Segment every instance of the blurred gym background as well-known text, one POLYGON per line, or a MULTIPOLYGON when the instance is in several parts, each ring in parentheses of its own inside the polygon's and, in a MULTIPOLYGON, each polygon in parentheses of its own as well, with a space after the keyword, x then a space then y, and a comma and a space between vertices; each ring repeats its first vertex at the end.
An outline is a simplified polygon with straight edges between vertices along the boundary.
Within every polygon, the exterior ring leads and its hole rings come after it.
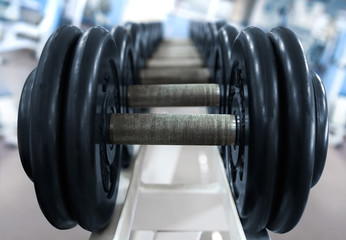
POLYGON ((28 74, 36 65, 44 44, 51 33, 58 27, 65 24, 72 24, 85 29, 93 25, 100 25, 109 29, 113 26, 128 21, 164 21, 165 38, 188 38, 188 25, 190 19, 209 21, 226 20, 240 29, 252 25, 267 30, 280 25, 290 27, 301 40, 310 65, 321 77, 325 85, 328 96, 330 129, 330 141, 326 166, 319 184, 312 189, 306 210, 300 224, 292 231, 283 235, 271 234, 272 239, 346 239, 346 148, 345 144, 346 124, 346 0, 164 0, 10 0, 0 0, 0 239, 87 239, 90 233, 78 227, 71 230, 61 231, 54 229, 45 219, 39 209, 32 184, 22 169, 18 155, 16 137, 17 111, 21 89, 28 74))

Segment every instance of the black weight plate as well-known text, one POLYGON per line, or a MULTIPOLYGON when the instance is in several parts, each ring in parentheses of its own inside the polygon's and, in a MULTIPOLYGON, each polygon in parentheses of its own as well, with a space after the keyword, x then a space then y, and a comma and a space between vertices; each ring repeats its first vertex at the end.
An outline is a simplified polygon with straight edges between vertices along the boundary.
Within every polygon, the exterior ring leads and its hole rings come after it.
MULTIPOLYGON (((206 47, 207 47, 207 56, 206 63, 209 68, 209 69, 213 70, 214 66, 213 66, 215 62, 214 63, 215 55, 214 57, 215 51, 215 49, 217 45, 217 37, 218 31, 217 27, 215 23, 207 23, 208 32, 207 30, 207 32, 208 36, 206 36, 208 40, 206 47)), ((214 80, 213 72, 211 70, 211 76, 212 82, 216 82, 214 80)))
POLYGON ((211 30, 207 23, 202 23, 201 26, 201 33, 200 37, 201 41, 201 45, 202 55, 205 63, 208 64, 209 52, 209 46, 212 33, 209 31, 211 30))
POLYGON ((126 29, 130 32, 133 44, 134 65, 135 71, 135 75, 133 76, 133 80, 134 84, 138 84, 140 81, 139 82, 139 77, 138 70, 140 66, 140 60, 142 53, 141 54, 142 49, 141 34, 140 26, 138 24, 129 22, 125 24, 126 29))
POLYGON ((141 23, 139 24, 141 33, 141 38, 140 38, 142 45, 141 54, 141 59, 142 63, 141 63, 140 67, 144 67, 145 66, 145 62, 149 55, 150 55, 149 38, 149 34, 147 25, 145 23, 141 23))
POLYGON ((232 47, 231 66, 231 71, 228 107, 228 114, 232 114, 236 116, 237 126, 237 137, 235 146, 227 146, 228 157, 231 171, 229 182, 243 226, 245 232, 258 232, 265 228, 269 219, 275 185, 276 169, 278 159, 279 149, 278 141, 279 139, 279 109, 278 78, 277 72, 275 67, 273 67, 275 63, 274 54, 269 40, 264 32, 257 28, 251 27, 241 31, 235 40, 232 47))
POLYGON ((121 97, 122 113, 128 113, 132 112, 132 109, 128 108, 127 103, 127 90, 128 86, 134 84, 134 77, 136 71, 134 63, 133 45, 131 36, 127 29, 121 26, 117 26, 116 28, 113 28, 111 33, 114 39, 119 51, 118 52, 119 54, 117 58, 119 63, 120 84, 122 95, 121 93, 121 97))
MULTIPOLYGON (((210 82, 215 83, 217 83, 217 76, 215 75, 217 72, 215 69, 220 67, 221 62, 217 61, 220 58, 217 52, 217 45, 218 47, 217 39, 218 29, 216 24, 214 23, 207 23, 208 33, 207 39, 208 38, 209 39, 207 45, 208 50, 207 51, 207 58, 206 63, 209 69, 210 73, 210 82)), ((207 110, 209 114, 214 114, 218 113, 218 107, 208 107, 207 110)))
POLYGON ((119 71, 116 63, 117 47, 110 33, 102 27, 93 27, 84 33, 78 42, 70 73, 70 83, 68 89, 64 133, 66 166, 67 170, 66 174, 69 182, 68 190, 74 215, 81 226, 85 229, 91 231, 97 231, 103 229, 109 222, 113 213, 117 194, 120 171, 120 146, 111 144, 109 138, 109 123, 111 113, 120 113, 120 94, 119 71))
POLYGON ((219 84, 220 88, 220 102, 219 109, 215 108, 210 112, 223 114, 225 111, 225 99, 227 86, 225 86, 226 79, 228 79, 230 74, 229 67, 231 55, 231 48, 234 40, 239 32, 232 26, 228 25, 221 26, 223 20, 218 27, 219 31, 217 33, 216 40, 213 57, 214 57, 214 62, 212 72, 214 73, 212 74, 213 78, 212 81, 219 84))
POLYGON ((30 149, 33 171, 33 178, 35 185, 35 190, 40 207, 45 216, 52 225, 60 229, 67 229, 75 226, 76 222, 73 217, 69 208, 68 198, 66 188, 67 182, 65 176, 65 168, 63 156, 63 116, 65 93, 71 61, 77 41, 81 35, 81 31, 78 28, 70 26, 64 26, 55 31, 48 40, 41 55, 37 68, 35 81, 31 97, 30 118, 30 149))
POLYGON ((323 84, 318 74, 311 70, 310 71, 310 77, 313 85, 316 113, 316 131, 315 154, 315 159, 313 177, 311 187, 312 187, 317 183, 320 178, 325 164, 328 146, 328 134, 329 130, 328 117, 328 113, 327 98, 325 89, 323 84))
MULTIPOLYGON (((135 70, 132 39, 127 29, 121 26, 116 26, 118 27, 113 28, 111 33, 117 45, 119 51, 119 55, 118 57, 119 61, 120 81, 121 92, 121 97, 122 113, 132 113, 134 109, 128 108, 127 103, 127 92, 128 86, 134 84, 134 77, 136 69, 135 70)), ((122 148, 122 154, 121 158, 122 166, 125 168, 129 166, 131 162, 133 151, 133 146, 123 145, 122 148)))
MULTIPOLYGON (((230 70, 231 50, 232 44, 238 33, 238 32, 234 27, 229 25, 224 25, 226 26, 221 27, 218 33, 217 40, 217 45, 215 57, 215 66, 214 70, 215 82, 219 84, 220 90, 220 103, 218 111, 219 114, 224 114, 226 110, 226 99, 228 99, 229 88, 229 84, 227 84, 228 80, 230 76, 230 70)), ((227 157, 225 146, 220 146, 219 149, 221 157, 222 157, 227 175, 230 174, 229 170, 230 170, 227 157)))
POLYGON ((313 172, 315 148, 315 106, 314 102, 313 87, 309 75, 307 63, 301 44, 295 34, 287 28, 279 27, 269 31, 268 35, 272 43, 276 58, 276 64, 280 78, 279 87, 281 116, 280 125, 280 162, 278 168, 278 177, 272 211, 268 227, 271 231, 282 233, 289 231, 297 224, 304 210, 309 193, 313 172))
POLYGON ((228 97, 227 95, 229 92, 229 84, 227 84, 228 80, 230 76, 230 71, 231 49, 234 41, 239 32, 237 30, 234 26, 226 25, 219 30, 217 38, 218 38, 218 46, 217 50, 219 54, 220 58, 219 60, 220 64, 219 69, 215 69, 216 82, 220 84, 220 96, 221 94, 220 107, 219 112, 222 114, 226 112, 226 106, 225 102, 228 97))
POLYGON ((30 126, 29 122, 30 116, 30 110, 31 96, 32 90, 36 75, 36 67, 29 75, 26 80, 22 90, 19 106, 18 115, 17 128, 18 142, 18 146, 21 162, 25 172, 30 179, 33 180, 32 168, 32 164, 30 156, 30 126))

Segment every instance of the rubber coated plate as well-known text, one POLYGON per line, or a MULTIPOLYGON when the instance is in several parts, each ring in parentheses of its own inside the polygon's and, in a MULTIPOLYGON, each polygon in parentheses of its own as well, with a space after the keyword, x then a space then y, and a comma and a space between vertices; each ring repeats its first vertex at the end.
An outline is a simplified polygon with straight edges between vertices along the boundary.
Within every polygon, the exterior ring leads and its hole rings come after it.
MULTIPOLYGON (((217 50, 218 45, 217 40, 218 29, 216 23, 208 23, 207 26, 208 27, 210 32, 208 37, 210 38, 208 45, 208 57, 207 62, 206 62, 210 72, 211 78, 211 82, 213 83, 217 83, 217 75, 216 77, 217 72, 216 68, 220 68, 219 63, 219 62, 215 60, 219 58, 217 50), (217 64, 219 65, 214 65, 217 64)), ((209 114, 214 114, 218 113, 219 108, 217 107, 208 107, 207 110, 209 114)))
POLYGON ((205 63, 208 63, 209 53, 209 45, 211 41, 212 32, 211 34, 210 29, 207 24, 208 23, 203 23, 201 27, 201 39, 202 55, 205 63))
POLYGON ((103 229, 109 222, 113 212, 116 199, 120 172, 120 163, 119 159, 120 145, 109 144, 109 127, 110 113, 120 113, 120 88, 116 63, 116 57, 117 51, 115 42, 108 31, 100 27, 94 27, 85 32, 78 43, 72 65, 68 90, 65 123, 65 147, 67 175, 69 183, 68 190, 71 197, 71 206, 79 224, 88 231, 97 231, 103 229))
POLYGON ((115 41, 119 51, 116 58, 119 63, 120 79, 120 84, 122 95, 121 101, 122 109, 122 113, 127 113, 132 112, 132 109, 129 109, 127 105, 127 90, 128 86, 134 84, 134 76, 136 70, 134 64, 134 58, 132 44, 132 40, 131 36, 127 30, 123 26, 118 26, 113 28, 111 33, 115 41))
POLYGON ((328 112, 326 92, 322 82, 318 75, 314 71, 310 70, 310 76, 313 84, 315 100, 316 114, 316 132, 315 153, 315 157, 314 170, 312 182, 312 187, 317 183, 322 173, 325 164, 328 146, 328 134, 329 130, 328 117, 328 112))
MULTIPOLYGON (((230 76, 230 71, 231 49, 233 42, 239 32, 233 27, 229 25, 224 25, 226 26, 221 27, 218 33, 217 39, 218 43, 216 48, 215 59, 215 66, 214 70, 215 82, 219 84, 220 92, 220 105, 218 109, 213 111, 220 114, 224 114, 225 112, 226 99, 228 99, 228 95, 229 91, 227 93, 226 91, 228 85, 226 85, 230 76)), ((226 152, 225 146, 220 146, 219 149, 220 154, 223 160, 226 171, 228 177, 230 173, 229 170, 230 170, 228 162, 226 159, 225 151, 226 152)))
POLYGON ((28 177, 33 181, 32 167, 32 163, 30 157, 30 127, 29 123, 30 115, 30 111, 31 95, 34 82, 36 75, 36 67, 29 75, 26 80, 22 91, 19 105, 18 118, 17 132, 18 136, 18 147, 21 161, 24 169, 28 177))
POLYGON ((312 82, 309 77, 307 62, 301 45, 298 39, 294 33, 288 29, 281 27, 270 30, 268 35, 272 43, 276 58, 278 72, 280 76, 279 88, 281 113, 280 141, 280 162, 274 202, 268 228, 275 232, 283 233, 292 229, 298 222, 304 210, 310 189, 313 171, 315 150, 315 107, 312 82))
POLYGON ((226 105, 225 103, 228 98, 227 94, 229 93, 229 87, 228 80, 230 76, 230 68, 231 52, 231 48, 235 39, 238 34, 238 32, 233 26, 227 25, 222 27, 218 33, 218 46, 217 51, 219 55, 217 61, 219 62, 214 64, 219 68, 215 68, 216 81, 220 86, 220 95, 221 95, 219 112, 222 114, 226 112, 226 105))
POLYGON ((139 77, 138 70, 140 62, 142 47, 141 38, 141 34, 140 27, 138 24, 134 23, 126 23, 125 26, 131 34, 132 39, 133 43, 134 52, 134 67, 136 71, 134 73, 136 74, 133 76, 133 80, 134 84, 137 84, 141 81, 139 81, 139 77))
MULTIPOLYGON (((134 84, 133 79, 135 73, 134 58, 132 46, 132 41, 131 36, 125 28, 120 26, 116 26, 118 27, 112 29, 112 35, 119 49, 119 53, 117 59, 119 59, 119 67, 121 79, 120 84, 122 94, 120 95, 122 96, 121 100, 122 110, 121 112, 125 113, 129 113, 133 112, 133 109, 127 107, 127 92, 128 86, 134 84)), ((123 168, 127 168, 130 165, 132 157, 133 151, 133 146, 127 145, 123 145, 122 148, 121 160, 123 168)))
POLYGON ((215 82, 214 69, 215 57, 217 45, 217 41, 218 29, 216 24, 214 23, 208 23, 208 26, 210 30, 210 41, 208 45, 209 50, 208 51, 208 59, 207 64, 209 68, 211 71, 211 76, 212 82, 215 82))
POLYGON ((141 37, 140 39, 142 44, 141 48, 141 60, 140 67, 144 67, 145 65, 145 60, 148 58, 150 49, 148 45, 148 31, 147 33, 146 25, 143 23, 141 23, 139 24, 141 33, 141 37))
POLYGON ((37 68, 35 81, 31 97, 30 120, 30 147, 31 159, 33 162, 33 177, 37 198, 42 211, 50 223, 54 226, 60 229, 71 228, 77 224, 74 220, 68 207, 68 199, 66 195, 66 189, 67 182, 64 175, 63 147, 62 140, 63 112, 65 104, 65 90, 68 80, 68 75, 70 67, 70 59, 72 59, 75 46, 81 34, 79 28, 68 26, 60 28, 53 33, 47 42, 40 58, 37 68))
POLYGON ((279 123, 278 80, 276 69, 274 66, 274 55, 269 40, 264 32, 257 28, 247 28, 241 31, 235 40, 232 49, 230 86, 228 114, 235 114, 237 122, 237 137, 235 146, 229 146, 227 150, 231 172, 230 186, 237 206, 239 215, 242 221, 243 227, 246 232, 258 232, 265 228, 269 217, 275 183, 276 169, 279 149, 278 142, 279 123))

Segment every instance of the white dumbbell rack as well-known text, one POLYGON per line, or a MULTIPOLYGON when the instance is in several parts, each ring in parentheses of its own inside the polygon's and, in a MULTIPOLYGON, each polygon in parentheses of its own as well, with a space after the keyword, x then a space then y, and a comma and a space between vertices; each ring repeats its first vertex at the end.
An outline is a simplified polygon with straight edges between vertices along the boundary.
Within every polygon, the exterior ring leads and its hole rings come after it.
MULTIPOLYGON (((223 164, 220 156, 217 147, 185 146, 141 146, 129 169, 123 171, 121 175, 116 208, 111 222, 108 227, 101 232, 92 233, 90 240, 128 240, 162 240, 177 239, 181 240, 220 239, 246 239, 236 209, 225 173, 223 164)), ((202 113, 206 110, 200 108, 184 108, 183 112, 196 113, 202 113)), ((170 108, 170 113, 178 110, 170 108)), ((160 112, 167 109, 159 109, 155 111, 160 112)), ((180 107, 178 113, 183 113, 180 107)))

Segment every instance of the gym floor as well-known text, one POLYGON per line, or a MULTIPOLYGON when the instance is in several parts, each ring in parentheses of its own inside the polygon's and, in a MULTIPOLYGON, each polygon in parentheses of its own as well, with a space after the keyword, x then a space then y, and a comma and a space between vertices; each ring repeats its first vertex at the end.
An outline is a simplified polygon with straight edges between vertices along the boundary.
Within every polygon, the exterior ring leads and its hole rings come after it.
MULTIPOLYGON (((21 165, 17 148, 6 146, 2 140, 0 140, 0 239, 48 239, 52 240, 61 239, 89 239, 90 233, 78 227, 71 230, 60 231, 51 226, 46 220, 41 212, 37 203, 32 182, 26 176, 21 165)), ((324 172, 319 182, 311 191, 307 207, 299 224, 295 229, 288 233, 283 235, 271 234, 272 240, 305 239, 323 240, 328 239, 340 240, 346 238, 346 150, 346 144, 342 149, 337 149, 330 147, 324 172)), ((28 51, 19 51, 0 55, 3 61, 0 67, 0 79, 12 92, 15 103, 18 104, 21 91, 24 82, 27 76, 37 63, 33 56, 33 53, 28 51)))

